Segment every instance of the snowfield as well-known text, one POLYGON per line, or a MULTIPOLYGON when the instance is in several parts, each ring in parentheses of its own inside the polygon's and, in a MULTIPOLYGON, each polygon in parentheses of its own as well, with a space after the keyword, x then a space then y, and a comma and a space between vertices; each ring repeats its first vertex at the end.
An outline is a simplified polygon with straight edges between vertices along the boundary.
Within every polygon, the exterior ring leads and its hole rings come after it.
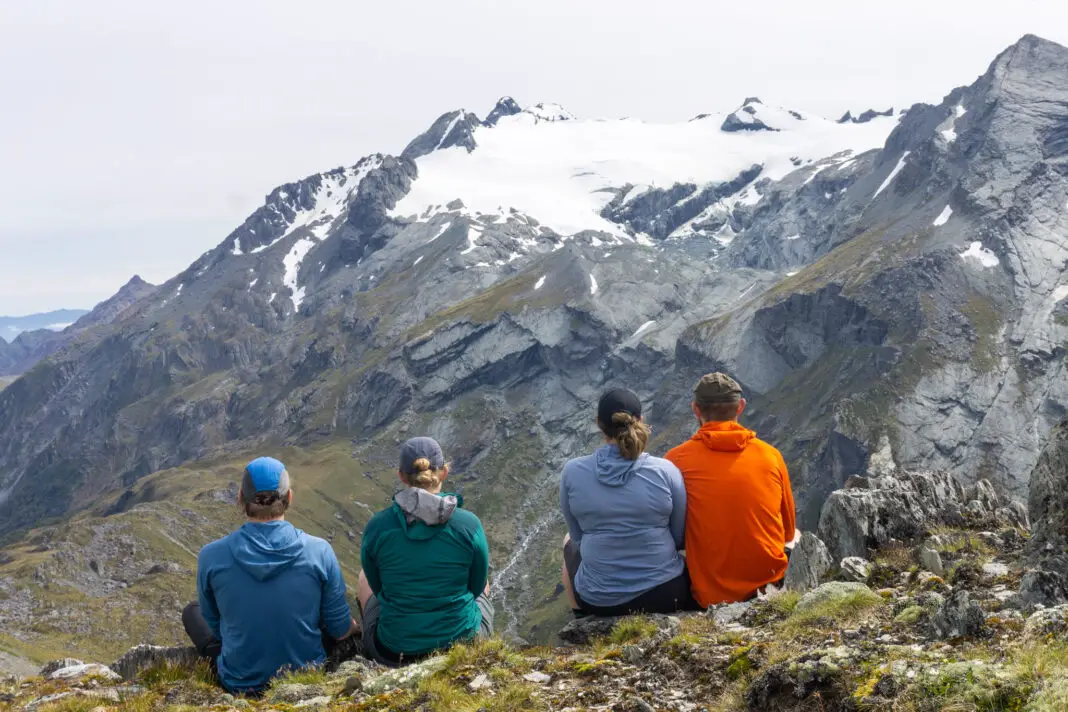
POLYGON ((805 163, 846 151, 861 152, 882 147, 898 118, 885 117, 863 124, 840 124, 825 119, 756 105, 755 117, 776 130, 724 132, 720 128, 726 115, 710 115, 682 123, 648 123, 633 119, 603 120, 577 120, 560 107, 544 105, 502 119, 493 127, 478 126, 474 131, 475 151, 460 147, 438 150, 417 159, 418 176, 408 194, 394 207, 393 216, 427 218, 458 198, 471 213, 497 213, 513 208, 534 217, 560 235, 570 235, 587 228, 623 236, 622 228, 598 215, 615 194, 613 190, 633 185, 628 201, 651 187, 666 188, 680 182, 703 184, 730 180, 756 163, 764 166, 759 178, 780 179, 797 168, 792 159, 805 163))

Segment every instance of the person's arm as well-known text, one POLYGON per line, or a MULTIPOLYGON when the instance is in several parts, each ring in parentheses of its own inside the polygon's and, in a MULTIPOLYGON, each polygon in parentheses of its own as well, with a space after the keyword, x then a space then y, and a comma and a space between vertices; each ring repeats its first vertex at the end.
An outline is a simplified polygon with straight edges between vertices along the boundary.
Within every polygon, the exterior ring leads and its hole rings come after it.
POLYGON ((378 568, 371 550, 372 537, 365 530, 361 545, 361 564, 363 572, 370 588, 373 593, 378 596, 381 590, 381 581, 378 568))
POLYGON ((568 489, 566 484, 567 478, 566 467, 565 471, 561 477, 560 484, 560 509, 567 525, 570 538, 576 545, 580 545, 583 533, 578 521, 572 514, 570 510, 569 495, 568 489))
POLYGON ((668 462, 666 472, 672 503, 672 509, 669 519, 669 528, 675 543, 676 550, 685 550, 685 531, 687 504, 687 496, 684 482, 681 472, 673 463, 668 462))
POLYGON ((215 638, 221 641, 222 637, 220 631, 220 615, 213 591, 210 584, 209 567, 205 564, 203 555, 198 557, 197 574, 197 591, 201 614, 215 638))
POLYGON ((486 592, 489 570, 489 552, 488 545, 483 528, 479 523, 472 537, 473 551, 473 559, 469 572, 468 589, 476 598, 486 592))
POLYGON ((780 453, 779 456, 779 465, 781 478, 782 492, 781 514, 784 528, 784 545, 792 543, 796 535, 796 511, 789 474, 786 464, 780 453))
POLYGON ((325 549, 323 562, 325 575, 322 586, 320 614, 322 624, 327 634, 336 640, 340 640, 349 636, 356 627, 346 597, 346 587, 336 555, 328 544, 325 549))

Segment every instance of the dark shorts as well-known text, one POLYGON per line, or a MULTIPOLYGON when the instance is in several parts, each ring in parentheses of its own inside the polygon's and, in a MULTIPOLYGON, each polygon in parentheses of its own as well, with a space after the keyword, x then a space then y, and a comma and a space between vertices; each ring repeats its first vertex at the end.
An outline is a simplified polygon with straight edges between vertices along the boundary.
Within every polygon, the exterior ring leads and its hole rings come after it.
MULTIPOLYGON (((401 655, 385 647, 377 638, 377 629, 381 611, 381 606, 376 596, 372 594, 367 602, 366 609, 362 611, 363 649, 366 657, 382 664, 390 666, 397 666, 418 661, 433 654, 434 651, 415 656, 407 655, 401 655)), ((483 594, 474 599, 482 615, 480 627, 476 637, 483 638, 490 638, 493 634, 494 608, 487 596, 483 594)))
POLYGON ((661 613, 668 614, 684 611, 702 610, 692 595, 689 575, 685 568, 680 575, 649 590, 622 604, 611 606, 597 606, 586 603, 582 600, 575 586, 575 577, 582 560, 579 546, 569 539, 564 547, 564 559, 573 592, 580 612, 598 616, 620 616, 638 613, 661 613))

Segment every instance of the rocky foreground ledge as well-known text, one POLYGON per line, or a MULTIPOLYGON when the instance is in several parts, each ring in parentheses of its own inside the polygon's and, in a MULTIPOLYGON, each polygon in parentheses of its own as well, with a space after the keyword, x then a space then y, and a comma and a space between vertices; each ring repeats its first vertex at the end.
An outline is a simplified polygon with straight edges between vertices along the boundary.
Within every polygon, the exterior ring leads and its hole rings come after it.
POLYGON ((873 710, 932 711, 1001 710, 1043 712, 1068 709, 1068 607, 1057 571, 1046 568, 1029 543, 1059 536, 1068 518, 1047 501, 1032 538, 1025 508, 1000 499, 987 482, 965 490, 942 473, 888 472, 853 482, 827 500, 818 537, 807 533, 793 556, 786 589, 756 601, 718 606, 698 615, 577 619, 560 631, 561 646, 516 648, 498 639, 456 646, 445 654, 396 672, 359 659, 333 661, 324 669, 297 671, 278 678, 262 699, 234 698, 211 684, 207 670, 187 649, 140 646, 108 666, 67 659, 48 664, 38 676, 0 681, 0 709, 75 712, 186 710, 193 708, 274 710, 630 710, 728 710, 822 712, 873 710))

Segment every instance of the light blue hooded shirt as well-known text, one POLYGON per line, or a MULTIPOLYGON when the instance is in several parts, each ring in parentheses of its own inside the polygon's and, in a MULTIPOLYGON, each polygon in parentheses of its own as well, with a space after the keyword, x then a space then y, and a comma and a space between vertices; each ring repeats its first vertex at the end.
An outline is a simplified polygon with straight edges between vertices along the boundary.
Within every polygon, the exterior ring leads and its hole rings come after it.
POLYGON ((197 587, 202 616, 223 646, 218 661, 219 678, 227 690, 241 692, 261 690, 279 670, 318 664, 325 662, 322 632, 339 639, 350 630, 351 614, 337 557, 327 541, 307 534, 285 521, 248 522, 235 532, 204 547, 198 556, 197 587))
POLYGON ((683 548, 686 508, 685 485, 679 470, 668 460, 644 454, 634 461, 622 458, 616 445, 610 444, 598 449, 594 454, 570 460, 564 467, 560 485, 560 505, 572 540, 580 545, 582 562, 575 576, 575 588, 583 601, 591 605, 605 607, 627 603, 643 593, 680 575, 684 569, 684 560, 678 551, 683 548))

